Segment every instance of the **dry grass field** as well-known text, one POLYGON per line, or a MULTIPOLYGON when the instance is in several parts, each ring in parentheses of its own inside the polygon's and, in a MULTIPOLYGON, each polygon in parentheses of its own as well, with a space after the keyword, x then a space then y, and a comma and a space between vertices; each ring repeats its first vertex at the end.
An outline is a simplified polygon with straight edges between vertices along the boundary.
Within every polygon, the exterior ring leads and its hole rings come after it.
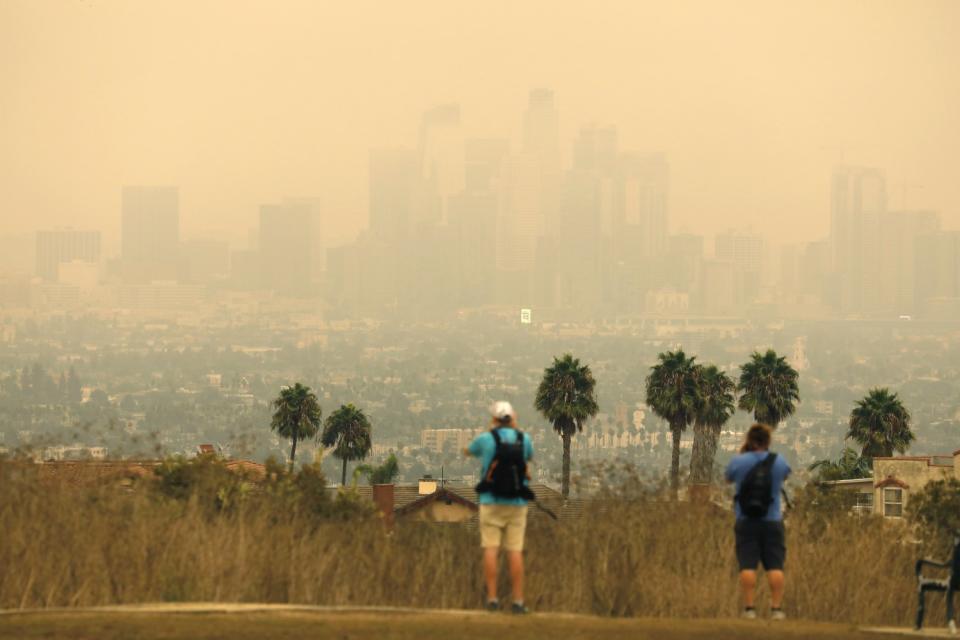
MULTIPOLYGON (((210 501, 201 496, 169 498, 148 489, 119 489, 114 486, 66 488, 38 482, 29 474, 0 463, 0 609, 91 606, 151 602, 250 602, 361 606, 367 605, 446 609, 476 609, 482 594, 476 533, 458 525, 401 524, 389 534, 376 517, 356 510, 318 509, 300 498, 291 499, 275 488, 251 499, 210 501)), ((531 523, 528 538, 528 604, 535 610, 621 618, 725 619, 738 612, 731 515, 714 507, 664 502, 638 492, 624 492, 593 503, 582 518, 555 523, 544 518, 531 523)), ((914 610, 912 565, 920 549, 903 542, 903 533, 877 520, 857 518, 811 504, 801 504, 788 521, 788 589, 785 607, 791 619, 854 625, 910 625, 914 610)), ((942 605, 933 603, 930 625, 942 624, 942 605)), ((49 623, 73 624, 70 618, 53 616, 49 623)), ((761 590, 759 608, 765 610, 765 593, 761 590)), ((513 624, 500 619, 485 624, 513 624)))

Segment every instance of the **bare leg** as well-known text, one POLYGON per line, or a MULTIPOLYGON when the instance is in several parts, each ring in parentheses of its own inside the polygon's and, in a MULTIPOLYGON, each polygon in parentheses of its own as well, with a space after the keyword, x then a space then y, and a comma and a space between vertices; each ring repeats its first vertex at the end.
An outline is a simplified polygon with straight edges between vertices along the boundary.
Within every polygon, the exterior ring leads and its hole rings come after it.
POLYGON ((754 606, 755 593, 757 578, 757 572, 754 570, 742 570, 740 573, 740 584, 743 596, 743 600, 744 606, 749 608, 754 606))
POLYGON ((497 600, 497 578, 499 559, 499 548, 495 547, 490 547, 483 550, 484 556, 484 573, 487 591, 487 595, 488 601, 497 600))
POLYGON ((781 608, 785 587, 785 576, 783 570, 772 570, 767 572, 768 581, 771 591, 771 608, 781 608))
POLYGON ((508 562, 511 578, 513 601, 515 602, 522 603, 524 599, 523 590, 524 592, 524 570, 523 555, 522 551, 507 551, 508 562))

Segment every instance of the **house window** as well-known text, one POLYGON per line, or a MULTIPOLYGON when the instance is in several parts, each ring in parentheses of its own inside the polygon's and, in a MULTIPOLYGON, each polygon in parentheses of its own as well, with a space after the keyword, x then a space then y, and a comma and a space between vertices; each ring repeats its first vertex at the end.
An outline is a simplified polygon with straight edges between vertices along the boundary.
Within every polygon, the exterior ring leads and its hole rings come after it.
POLYGON ((873 509, 874 497, 873 493, 861 492, 856 493, 856 503, 854 507, 854 511, 859 514, 864 515, 873 513, 873 509))
POLYGON ((884 488, 884 516, 889 517, 902 517, 903 509, 903 490, 899 488, 884 488))

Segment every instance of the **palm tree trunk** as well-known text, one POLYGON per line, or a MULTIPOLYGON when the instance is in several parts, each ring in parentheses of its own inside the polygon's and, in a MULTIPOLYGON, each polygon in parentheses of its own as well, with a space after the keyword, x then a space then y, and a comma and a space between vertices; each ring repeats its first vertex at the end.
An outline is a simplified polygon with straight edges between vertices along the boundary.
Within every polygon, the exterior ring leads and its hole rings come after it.
POLYGON ((296 450, 297 444, 297 438, 295 434, 292 439, 292 446, 290 455, 289 468, 291 472, 294 470, 296 450))
POLYGON ((681 429, 675 425, 671 430, 673 439, 672 446, 671 473, 671 492, 674 500, 678 499, 679 481, 679 467, 680 449, 681 429))
POLYGON ((713 482, 713 477, 714 467, 719 437, 721 429, 721 425, 709 425, 707 431, 707 456, 708 460, 707 465, 707 482, 713 482))
POLYGON ((342 464, 342 477, 341 486, 346 486, 346 479, 347 463, 347 459, 343 457, 342 464))
POLYGON ((562 487, 561 489, 563 498, 566 499, 569 494, 570 468, 570 453, 571 435, 565 432, 561 435, 563 446, 562 469, 562 487))
POLYGON ((710 430, 707 425, 696 422, 694 425, 694 437, 691 455, 690 470, 690 480, 691 484, 705 484, 710 482, 712 459, 709 443, 710 435, 710 430))

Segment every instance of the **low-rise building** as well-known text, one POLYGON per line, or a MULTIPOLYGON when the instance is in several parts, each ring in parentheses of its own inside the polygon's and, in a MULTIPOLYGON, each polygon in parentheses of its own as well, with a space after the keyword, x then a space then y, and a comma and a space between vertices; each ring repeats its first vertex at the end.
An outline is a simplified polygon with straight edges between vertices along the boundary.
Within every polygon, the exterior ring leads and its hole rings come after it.
POLYGON ((923 489, 929 482, 954 478, 960 480, 960 449, 951 454, 922 456, 876 457, 873 461, 873 476, 867 478, 833 481, 825 484, 857 492, 855 511, 861 513, 879 515, 890 518, 901 518, 905 513, 911 495, 923 489))

